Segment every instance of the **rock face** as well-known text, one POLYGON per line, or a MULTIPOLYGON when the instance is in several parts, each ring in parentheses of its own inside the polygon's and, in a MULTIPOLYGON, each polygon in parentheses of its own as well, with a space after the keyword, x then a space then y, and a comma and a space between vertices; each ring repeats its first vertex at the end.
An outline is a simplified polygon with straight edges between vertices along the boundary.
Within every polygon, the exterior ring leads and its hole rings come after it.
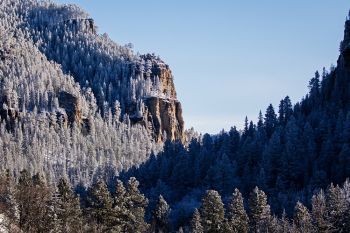
POLYGON ((151 71, 153 75, 159 77, 161 84, 162 84, 161 89, 162 93, 168 97, 166 98, 173 99, 177 99, 177 96, 173 79, 172 73, 168 65, 166 64, 158 58, 157 59, 154 55, 148 54, 141 57, 147 61, 151 62, 152 66, 151 71))
POLYGON ((20 112, 17 111, 17 110, 10 108, 1 108, 0 111, 0 119, 1 121, 5 120, 7 122, 6 126, 7 130, 13 130, 15 127, 16 122, 21 116, 20 112))
POLYGON ((77 97, 70 93, 63 91, 61 91, 58 96, 59 106, 64 109, 65 109, 66 115, 67 113, 69 123, 74 123, 81 124, 82 118, 81 110, 81 106, 77 97))
POLYGON ((73 19, 67 20, 63 22, 65 25, 69 25, 73 31, 75 31, 84 30, 89 32, 95 34, 97 33, 95 24, 93 19, 92 18, 88 18, 86 19, 73 19))
POLYGON ((145 115, 147 118, 147 126, 153 131, 154 137, 158 142, 163 141, 167 139, 174 141, 175 140, 184 140, 184 120, 183 122, 181 103, 176 100, 167 100, 155 97, 151 97, 145 100, 147 110, 145 115))
POLYGON ((153 77, 158 77, 161 85, 161 96, 147 96, 143 99, 146 108, 141 119, 134 119, 134 122, 141 122, 152 132, 154 139, 158 142, 169 140, 173 141, 177 140, 184 141, 184 121, 182 115, 182 110, 181 103, 177 100, 177 96, 173 79, 172 73, 168 65, 153 55, 148 54, 142 56, 144 60, 152 64, 151 70, 153 77))

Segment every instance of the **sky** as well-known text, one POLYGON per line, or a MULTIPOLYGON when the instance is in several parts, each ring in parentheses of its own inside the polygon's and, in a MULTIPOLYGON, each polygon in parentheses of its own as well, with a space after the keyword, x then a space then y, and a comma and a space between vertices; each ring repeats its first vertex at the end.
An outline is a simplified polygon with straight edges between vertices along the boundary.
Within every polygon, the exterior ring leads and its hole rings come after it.
POLYGON ((339 53, 339 44, 343 37, 344 23, 350 8, 350 0, 281 0, 247 0, 243 1, 233 0, 179 0, 175 1, 151 0, 56 0, 57 3, 73 3, 79 5, 94 18, 101 34, 106 32, 116 43, 123 45, 132 42, 135 52, 146 53, 154 53, 162 58, 172 69, 178 97, 182 104, 186 128, 194 127, 198 131, 204 133, 217 133, 223 129, 228 130, 235 125, 241 129, 246 116, 255 123, 260 109, 263 113, 271 102, 277 111, 280 100, 289 94, 293 104, 299 101, 308 91, 307 86, 315 71, 336 64, 339 53))

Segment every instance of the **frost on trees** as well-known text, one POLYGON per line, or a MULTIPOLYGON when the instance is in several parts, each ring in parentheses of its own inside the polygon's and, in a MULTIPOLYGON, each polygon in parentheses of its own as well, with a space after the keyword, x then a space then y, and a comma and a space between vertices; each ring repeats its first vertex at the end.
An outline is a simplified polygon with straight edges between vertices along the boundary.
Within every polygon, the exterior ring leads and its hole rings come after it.
POLYGON ((97 176, 107 176, 107 171, 114 174, 145 161, 152 152, 157 153, 161 148, 160 144, 155 143, 148 129, 139 124, 131 125, 129 116, 143 117, 146 108, 144 100, 151 96, 166 98, 161 80, 154 72, 154 67, 164 62, 152 55, 146 56, 134 54, 130 45, 122 46, 115 43, 106 35, 99 35, 93 20, 76 5, 58 5, 49 1, 23 0, 1 0, 0 5, 0 113, 1 119, 0 128, 0 170, 11 169, 16 176, 24 167, 32 174, 45 171, 45 179, 56 180, 63 176, 70 177, 70 182, 88 184, 97 176))

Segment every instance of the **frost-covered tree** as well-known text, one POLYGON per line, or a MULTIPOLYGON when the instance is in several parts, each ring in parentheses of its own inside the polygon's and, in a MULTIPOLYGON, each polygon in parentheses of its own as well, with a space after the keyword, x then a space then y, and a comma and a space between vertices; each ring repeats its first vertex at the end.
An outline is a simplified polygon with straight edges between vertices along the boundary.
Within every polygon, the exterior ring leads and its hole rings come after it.
POLYGON ((202 224, 202 220, 200 214, 200 213, 197 208, 196 208, 193 214, 193 216, 191 220, 191 229, 193 233, 203 233, 204 231, 202 224))
POLYGON ((348 209, 348 205, 345 199, 340 187, 339 186, 335 186, 331 184, 327 191, 327 210, 330 223, 331 222, 332 226, 331 230, 337 232, 346 232, 345 229, 347 225, 346 223, 347 219, 346 218, 348 209))
POLYGON ((70 186, 69 182, 65 178, 61 178, 57 186, 57 190, 55 203, 55 210, 58 226, 56 229, 57 232, 83 232, 83 227, 82 212, 80 206, 80 202, 79 197, 76 197, 70 186))
POLYGON ((234 193, 233 193, 231 201, 228 207, 228 214, 227 212, 228 219, 227 223, 228 227, 227 227, 230 232, 235 232, 247 233, 249 229, 248 225, 249 221, 248 216, 244 208, 243 198, 241 193, 240 193, 238 189, 235 189, 234 193))
POLYGON ((301 232, 309 233, 313 232, 313 228, 311 216, 308 210, 302 203, 298 202, 297 203, 295 207, 294 220, 294 222, 296 226, 300 233, 301 232))
POLYGON ((200 209, 200 215, 202 220, 202 224, 204 231, 205 232, 209 232, 218 233, 223 231, 224 227, 224 212, 224 206, 222 202, 221 197, 217 191, 213 190, 208 190, 210 191, 207 191, 202 200, 202 205, 200 209))
POLYGON ((311 213, 316 232, 324 233, 331 232, 331 225, 329 221, 327 210, 326 202, 326 198, 323 191, 321 190, 320 192, 312 197, 312 211, 311 213))
POLYGON ((152 227, 152 231, 156 232, 157 233, 164 233, 169 232, 169 220, 170 208, 169 206, 162 196, 160 195, 156 206, 153 212, 152 227))
POLYGON ((89 193, 89 200, 88 198, 90 208, 88 212, 91 217, 92 220, 95 221, 99 228, 105 231, 109 230, 109 229, 113 228, 113 200, 105 182, 101 180, 100 180, 95 183, 93 187, 90 188, 89 193))
POLYGON ((250 209, 249 216, 250 224, 249 224, 252 232, 266 232, 268 228, 269 223, 271 216, 271 212, 270 207, 267 202, 267 197, 265 193, 257 187, 256 186, 252 192, 251 192, 249 200, 249 211, 250 209))

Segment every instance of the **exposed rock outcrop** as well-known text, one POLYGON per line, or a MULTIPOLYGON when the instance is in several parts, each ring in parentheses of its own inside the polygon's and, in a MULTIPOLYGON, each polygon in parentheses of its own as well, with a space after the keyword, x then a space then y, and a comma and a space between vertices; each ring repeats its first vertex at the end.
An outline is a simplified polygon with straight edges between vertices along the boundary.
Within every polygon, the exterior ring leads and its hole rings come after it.
POLYGON ((183 122, 181 103, 176 100, 169 100, 161 99, 156 97, 152 97, 145 100, 148 111, 147 110, 146 115, 148 122, 148 127, 153 129, 153 133, 155 138, 158 142, 163 141, 167 139, 174 141, 175 140, 179 140, 183 141, 184 137, 184 120, 183 122))
POLYGON ((68 117, 68 120, 70 124, 74 123, 81 124, 82 120, 81 107, 78 97, 77 97, 70 93, 63 91, 61 91, 58 96, 59 106, 64 109, 68 117))
POLYGON ((3 108, 3 106, 0 110, 0 118, 1 120, 5 120, 6 124, 7 131, 8 130, 14 130, 16 122, 21 116, 21 113, 18 111, 12 108, 3 108))
POLYGON ((82 30, 82 29, 91 33, 96 34, 97 32, 95 24, 93 19, 92 18, 88 18, 86 19, 72 19, 64 21, 64 24, 69 25, 73 31, 78 31, 82 30))
POLYGON ((145 60, 150 62, 152 65, 151 72, 152 70, 152 75, 155 77, 159 77, 160 80, 162 85, 162 93, 165 95, 169 94, 168 97, 170 99, 177 99, 177 96, 173 79, 172 73, 168 65, 158 58, 153 55, 149 54, 147 54, 142 56, 145 60))
POLYGON ((182 110, 181 103, 177 100, 177 96, 173 79, 172 73, 168 65, 153 55, 149 54, 141 56, 142 58, 152 65, 151 71, 153 78, 158 77, 161 84, 161 96, 147 96, 144 100, 146 109, 145 109, 142 120, 137 118, 131 119, 135 122, 142 122, 152 133, 157 142, 168 140, 174 141, 175 140, 184 140, 184 121, 182 115, 182 110))

